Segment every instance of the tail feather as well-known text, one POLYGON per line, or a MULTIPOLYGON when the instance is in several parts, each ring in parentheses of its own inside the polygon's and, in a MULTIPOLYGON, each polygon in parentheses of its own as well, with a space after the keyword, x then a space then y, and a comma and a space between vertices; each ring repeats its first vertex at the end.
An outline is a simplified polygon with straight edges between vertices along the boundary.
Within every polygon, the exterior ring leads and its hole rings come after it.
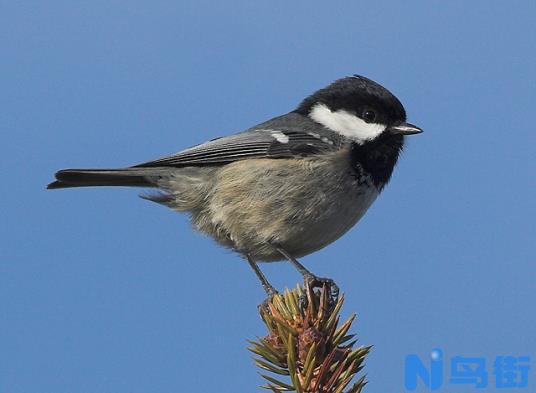
POLYGON ((155 181, 162 175, 158 170, 141 168, 125 168, 123 169, 67 169, 58 171, 55 176, 57 180, 47 185, 47 189, 55 189, 75 187, 106 186, 120 186, 143 187, 156 187, 155 181))

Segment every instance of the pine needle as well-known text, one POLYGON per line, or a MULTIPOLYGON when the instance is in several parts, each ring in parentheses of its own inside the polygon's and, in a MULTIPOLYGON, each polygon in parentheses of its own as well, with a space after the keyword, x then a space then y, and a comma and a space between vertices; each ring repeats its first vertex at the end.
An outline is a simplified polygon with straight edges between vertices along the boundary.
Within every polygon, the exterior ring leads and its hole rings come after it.
POLYGON ((270 384, 262 386, 274 392, 293 391, 300 393, 360 393, 366 383, 364 376, 358 379, 349 389, 345 390, 355 376, 363 367, 364 359, 372 347, 353 348, 356 341, 353 334, 347 334, 355 318, 354 314, 339 326, 339 315, 345 297, 333 294, 328 284, 324 284, 322 288, 315 288, 307 281, 303 287, 298 285, 294 290, 287 290, 267 300, 259 309, 261 317, 268 329, 268 335, 255 341, 250 341, 251 347, 248 349, 256 355, 255 362, 264 372, 271 372, 275 376, 260 374, 270 384))

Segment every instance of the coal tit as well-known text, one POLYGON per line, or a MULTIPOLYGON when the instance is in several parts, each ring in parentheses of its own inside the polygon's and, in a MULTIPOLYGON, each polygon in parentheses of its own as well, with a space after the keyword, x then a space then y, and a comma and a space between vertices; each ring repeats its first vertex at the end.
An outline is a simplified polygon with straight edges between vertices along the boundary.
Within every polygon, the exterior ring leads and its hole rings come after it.
POLYGON ((275 292, 258 267, 257 262, 288 260, 308 279, 317 279, 295 259, 311 253, 335 241, 357 223, 388 182, 404 144, 404 136, 421 133, 421 129, 406 122, 406 110, 395 96, 376 82, 360 75, 340 79, 304 99, 296 109, 236 134, 215 139, 163 158, 121 169, 66 169, 55 173, 56 180, 48 185, 48 189, 91 186, 132 186, 157 188, 159 192, 141 197, 167 206, 176 211, 190 213, 194 229, 212 237, 220 244, 241 254, 253 268, 268 293, 275 292))

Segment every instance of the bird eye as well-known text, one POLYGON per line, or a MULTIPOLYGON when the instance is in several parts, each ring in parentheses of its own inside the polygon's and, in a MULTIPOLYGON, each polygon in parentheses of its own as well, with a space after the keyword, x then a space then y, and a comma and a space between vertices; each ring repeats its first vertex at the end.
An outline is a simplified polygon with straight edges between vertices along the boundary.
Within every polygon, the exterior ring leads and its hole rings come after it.
POLYGON ((369 123, 373 122, 376 118, 376 113, 372 110, 365 110, 363 114, 363 119, 368 123, 369 123))

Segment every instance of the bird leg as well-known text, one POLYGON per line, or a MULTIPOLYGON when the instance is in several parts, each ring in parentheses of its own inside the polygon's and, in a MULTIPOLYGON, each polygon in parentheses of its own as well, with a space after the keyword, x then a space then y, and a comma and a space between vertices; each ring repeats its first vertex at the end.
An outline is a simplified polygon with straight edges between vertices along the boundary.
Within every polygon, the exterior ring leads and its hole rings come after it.
POLYGON ((260 269, 257 264, 251 257, 249 254, 246 254, 246 258, 249 264, 256 274, 269 298, 273 297, 274 295, 278 293, 278 292, 268 281, 265 276, 260 269))
POLYGON ((296 268, 303 277, 305 281, 309 282, 312 287, 317 287, 321 288, 325 285, 329 290, 333 299, 338 298, 339 293, 339 289, 334 280, 328 278, 324 278, 318 277, 312 273, 307 269, 296 259, 280 246, 273 244, 271 244, 276 250, 296 268))

